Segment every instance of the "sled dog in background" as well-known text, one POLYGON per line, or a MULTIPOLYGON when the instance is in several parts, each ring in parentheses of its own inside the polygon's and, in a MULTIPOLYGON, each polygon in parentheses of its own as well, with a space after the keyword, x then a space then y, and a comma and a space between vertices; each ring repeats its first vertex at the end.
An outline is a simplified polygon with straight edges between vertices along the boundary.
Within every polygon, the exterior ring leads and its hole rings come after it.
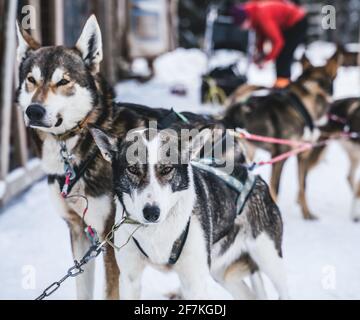
MULTIPOLYGON (((264 88, 255 86, 247 85, 240 87, 229 100, 230 104, 224 118, 225 125, 229 128, 244 128, 253 134, 284 139, 315 141, 318 137, 318 132, 315 128, 316 123, 325 117, 332 100, 333 83, 342 60, 342 48, 339 47, 333 55, 328 60, 324 66, 313 66, 304 54, 302 61, 303 71, 299 78, 283 89, 267 89, 264 93, 264 88)), ((304 181, 305 160, 309 153, 305 152, 298 155, 299 199, 304 219, 313 219, 317 218, 310 212, 307 204, 304 189, 305 179, 304 181)), ((258 142, 246 142, 250 158, 254 156, 255 148, 261 148, 269 152, 273 158, 292 149, 288 146, 258 142)), ((270 185, 272 194, 275 200, 279 191, 281 175, 285 160, 273 164, 270 185)))
MULTIPOLYGON (((181 142, 181 135, 166 130, 138 129, 136 139, 118 139, 94 127, 92 134, 105 159, 111 162, 113 170, 113 183, 117 200, 116 220, 130 219, 132 223, 121 225, 115 236, 115 244, 123 247, 115 254, 121 271, 120 280, 121 299, 140 299, 142 273, 146 265, 152 265, 163 270, 175 270, 180 278, 182 293, 185 299, 204 299, 255 298, 254 294, 242 279, 250 273, 258 277, 261 270, 270 278, 282 299, 288 298, 281 248, 283 227, 280 212, 270 195, 267 184, 257 175, 249 191, 242 212, 238 214, 236 204, 239 194, 216 174, 199 167, 193 162, 183 162, 183 155, 188 144, 181 142), (169 161, 167 149, 172 144, 177 145, 172 150, 176 150, 175 163, 169 161)), ((231 177, 243 182, 250 178, 247 169, 237 162, 231 177)), ((255 282, 257 298, 265 296, 260 277, 255 282)))
MULTIPOLYGON (((328 138, 332 135, 336 136, 338 134, 356 134, 351 137, 345 137, 339 141, 347 154, 350 164, 349 170, 347 178, 350 186, 353 192, 353 202, 351 212, 351 219, 356 222, 360 221, 360 182, 359 182, 356 174, 359 167, 360 159, 360 145, 359 141, 360 127, 360 97, 351 97, 334 101, 331 106, 328 115, 328 120, 326 124, 319 127, 321 134, 320 140, 324 140, 328 138)), ((313 149, 305 162, 304 180, 305 180, 309 171, 318 164, 325 150, 327 145, 313 149)))

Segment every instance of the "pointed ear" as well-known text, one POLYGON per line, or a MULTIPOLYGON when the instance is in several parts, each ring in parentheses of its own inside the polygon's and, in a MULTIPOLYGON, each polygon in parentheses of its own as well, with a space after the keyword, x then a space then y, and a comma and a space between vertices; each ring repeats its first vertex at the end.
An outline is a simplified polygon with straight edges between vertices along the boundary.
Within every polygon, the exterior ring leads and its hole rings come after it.
POLYGON ((325 66, 325 70, 328 75, 334 80, 337 74, 337 71, 339 67, 343 62, 343 58, 344 56, 342 47, 338 46, 336 51, 335 52, 332 57, 329 58, 325 66))
POLYGON ((16 23, 16 28, 18 41, 17 54, 17 59, 20 64, 24 59, 29 51, 38 49, 41 45, 35 40, 33 38, 28 32, 22 29, 18 21, 16 23))
POLYGON ((112 160, 112 155, 111 157, 112 152, 116 151, 117 150, 116 145, 116 139, 108 135, 103 131, 97 128, 90 128, 90 131, 102 155, 105 160, 111 162, 112 160))
POLYGON ((102 38, 100 28, 95 15, 91 15, 89 19, 88 19, 76 44, 76 48, 81 52, 82 57, 85 62, 91 69, 94 74, 98 73, 100 68, 100 63, 103 58, 102 43, 102 38))
POLYGON ((307 57, 305 53, 304 53, 300 61, 302 65, 303 71, 304 71, 312 67, 313 67, 313 66, 310 61, 307 57))

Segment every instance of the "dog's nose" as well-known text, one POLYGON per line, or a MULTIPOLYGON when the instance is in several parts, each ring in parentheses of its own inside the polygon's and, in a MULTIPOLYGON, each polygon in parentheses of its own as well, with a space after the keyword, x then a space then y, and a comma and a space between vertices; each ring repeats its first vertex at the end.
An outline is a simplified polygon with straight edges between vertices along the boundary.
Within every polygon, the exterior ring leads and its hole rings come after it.
POLYGON ((31 104, 26 110, 26 114, 30 120, 36 121, 40 121, 44 116, 46 112, 45 108, 38 104, 31 104))
POLYGON ((158 206, 153 206, 147 205, 143 210, 143 215, 145 219, 149 222, 156 222, 158 219, 160 215, 160 210, 158 206))

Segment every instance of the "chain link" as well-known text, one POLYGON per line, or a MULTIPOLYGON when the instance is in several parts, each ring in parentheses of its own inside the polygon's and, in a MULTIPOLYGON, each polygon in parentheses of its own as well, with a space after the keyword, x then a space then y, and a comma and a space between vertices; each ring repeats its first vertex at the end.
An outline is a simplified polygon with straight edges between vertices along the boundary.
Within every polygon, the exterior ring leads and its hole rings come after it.
POLYGON ((135 232, 142 226, 140 223, 125 216, 125 209, 123 215, 120 221, 114 224, 110 232, 106 236, 104 241, 100 242, 97 236, 94 239, 92 245, 80 261, 74 260, 74 265, 68 269, 67 274, 58 281, 54 282, 43 291, 35 300, 42 300, 47 297, 54 293, 61 285, 64 281, 71 277, 75 277, 83 273, 84 271, 82 267, 92 260, 99 256, 100 253, 104 250, 104 246, 107 244, 115 249, 119 250, 127 244, 130 240, 135 232), (120 247, 115 246, 112 241, 115 233, 120 227, 123 223, 130 224, 134 224, 138 226, 131 234, 125 243, 120 247))
POLYGON ((104 248, 103 248, 106 243, 105 241, 101 243, 98 241, 92 245, 80 261, 75 260, 73 267, 69 268, 65 276, 58 281, 54 282, 43 291, 41 295, 40 295, 34 300, 42 300, 47 297, 48 297, 60 288, 61 284, 66 280, 71 277, 75 277, 83 273, 85 271, 81 268, 85 265, 90 261, 95 258, 102 252, 104 248))

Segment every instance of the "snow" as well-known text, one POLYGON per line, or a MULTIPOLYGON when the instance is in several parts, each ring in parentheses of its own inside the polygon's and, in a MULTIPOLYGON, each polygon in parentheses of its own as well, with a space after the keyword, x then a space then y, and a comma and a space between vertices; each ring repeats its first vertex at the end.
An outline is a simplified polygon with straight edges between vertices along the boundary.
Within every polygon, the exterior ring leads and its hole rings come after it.
MULTIPOLYGON (((352 222, 350 218, 352 195, 346 179, 349 163, 345 154, 339 145, 334 142, 329 147, 322 162, 309 175, 307 192, 310 209, 321 218, 317 221, 304 221, 296 201, 297 193, 296 159, 290 159, 285 166, 279 202, 284 222, 284 258, 288 275, 288 284, 291 297, 295 299, 360 299, 360 254, 359 245, 360 225, 352 222)), ((0 212, 0 299, 33 299, 48 285, 63 276, 72 264, 69 235, 67 225, 56 215, 45 180, 34 185, 29 191, 15 199, 0 212)), ((199 77, 207 69, 207 60, 200 51, 179 49, 160 57, 155 63, 156 75, 154 80, 144 84, 130 81, 119 84, 116 88, 119 100, 146 104, 155 107, 173 107, 179 111, 207 112, 218 113, 222 111, 221 107, 199 105, 199 77), (182 83, 187 89, 188 93, 186 97, 170 95, 170 86, 182 83)), ((165 299, 168 293, 176 291, 180 282, 174 273, 164 274, 148 267, 144 272, 142 298, 151 299, 165 299)), ((360 96, 360 74, 357 68, 341 69, 335 84, 335 97, 360 96)), ((270 85, 274 79, 273 65, 269 65, 261 70, 250 64, 249 73, 249 81, 257 84, 270 85)), ((332 54, 333 46, 322 43, 317 43, 309 49, 309 56, 314 62, 319 63, 332 54)), ((70 279, 50 298, 55 299, 75 299, 75 281, 70 279)), ((95 298, 99 299, 103 298, 103 266, 100 257, 97 261, 95 298)), ((235 61, 238 57, 236 53, 220 52, 211 63, 223 63, 235 61)), ((270 167, 265 167, 258 171, 265 179, 269 178, 270 167)), ((271 298, 275 298, 274 290, 267 280, 266 285, 271 298)), ((268 158, 267 153, 259 151, 257 155, 259 159, 268 158)), ((144 64, 139 60, 136 65, 139 70, 144 68, 144 64)), ((299 65, 294 65, 294 74, 300 72, 299 65)))

